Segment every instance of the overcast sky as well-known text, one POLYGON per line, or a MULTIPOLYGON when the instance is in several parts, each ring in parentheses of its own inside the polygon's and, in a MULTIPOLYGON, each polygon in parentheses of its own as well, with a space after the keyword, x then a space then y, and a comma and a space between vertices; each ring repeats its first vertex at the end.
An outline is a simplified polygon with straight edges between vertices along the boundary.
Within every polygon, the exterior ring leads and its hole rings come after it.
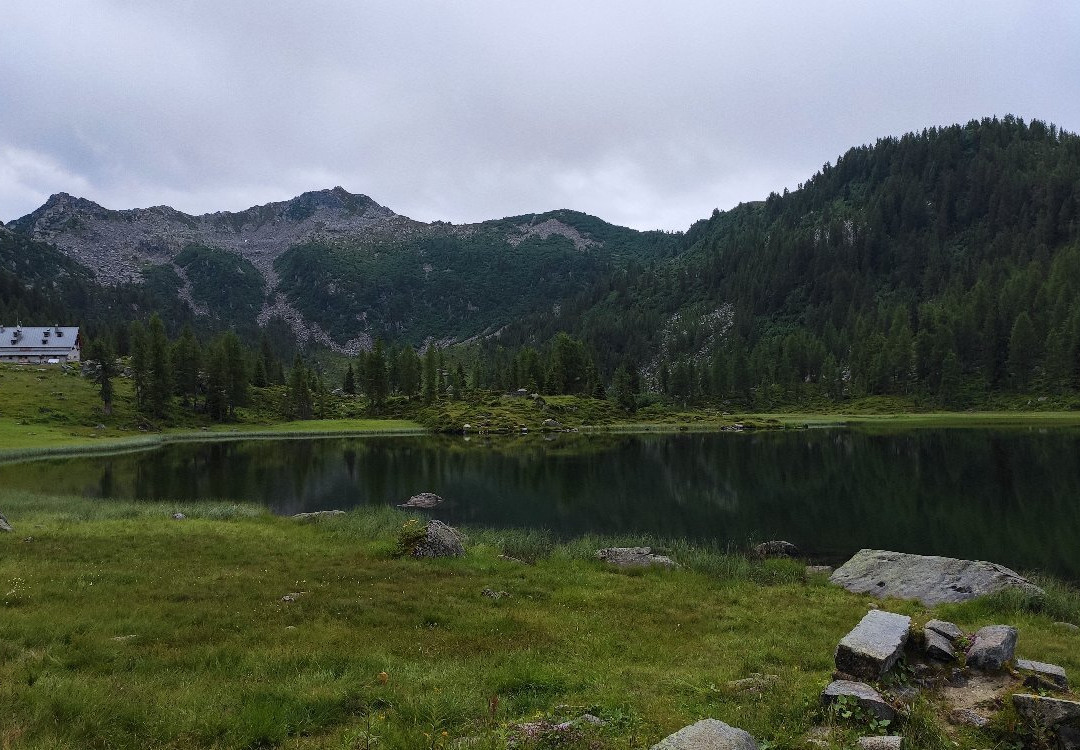
POLYGON ((570 207, 636 228, 686 229, 695 219, 801 182, 849 147, 922 127, 1010 113, 1080 131, 1080 4, 1072 1, 876 2, 763 1, 451 0, 441 1, 277 0, 5 0, 0 11, 0 219, 7 221, 34 210, 53 192, 65 191, 117 209, 167 204, 190 213, 241 209, 337 184, 419 220, 472 221, 570 207))

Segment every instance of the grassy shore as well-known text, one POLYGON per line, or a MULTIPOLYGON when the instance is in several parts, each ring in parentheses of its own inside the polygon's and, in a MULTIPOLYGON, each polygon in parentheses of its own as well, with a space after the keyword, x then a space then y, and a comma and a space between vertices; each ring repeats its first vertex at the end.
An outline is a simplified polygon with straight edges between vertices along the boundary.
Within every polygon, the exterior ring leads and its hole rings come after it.
MULTIPOLYGON (((573 719, 588 711, 606 721, 603 727, 582 726, 578 737, 559 735, 520 746, 639 750, 693 720, 710 715, 746 729, 770 747, 806 747, 806 733, 823 719, 816 698, 830 678, 834 645, 862 616, 872 600, 839 590, 793 561, 756 562, 728 551, 646 540, 583 539, 561 545, 536 532, 471 531, 464 559, 417 560, 395 557, 396 537, 408 516, 395 510, 367 509, 305 525, 236 503, 172 504, 123 503, 0 492, 0 505, 17 532, 0 536, 0 748, 409 748, 505 748, 522 721, 573 719), (592 557, 595 549, 613 541, 653 541, 684 565, 682 569, 627 572, 606 568, 592 557), (754 673, 777 675, 778 680, 762 692, 740 691, 727 683, 754 673), (497 600, 481 595, 485 588, 510 594, 497 600)), ((1003 620, 1021 628, 1021 654, 1080 672, 1080 636, 1053 624, 1057 620, 1080 621, 1080 594, 1053 584, 1046 600, 1000 597, 930 610, 909 602, 888 602, 888 607, 921 621, 941 615, 968 629, 1003 620)), ((1002 729, 955 731, 924 715, 915 747, 990 747, 1003 741, 1002 729)), ((838 748, 866 727, 840 725, 832 740, 838 748)))

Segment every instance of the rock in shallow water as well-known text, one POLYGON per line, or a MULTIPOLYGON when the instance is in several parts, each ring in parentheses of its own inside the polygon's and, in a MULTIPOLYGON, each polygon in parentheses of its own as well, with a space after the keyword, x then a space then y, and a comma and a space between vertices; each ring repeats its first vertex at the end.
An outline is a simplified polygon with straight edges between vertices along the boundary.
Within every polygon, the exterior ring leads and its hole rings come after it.
POLYGON ((901 657, 909 633, 910 617, 873 609, 840 641, 835 653, 835 666, 841 672, 870 680, 880 679, 901 657))
POLYGON ((412 509, 429 509, 434 508, 440 505, 444 502, 443 498, 433 493, 427 492, 424 492, 411 496, 405 503, 399 504, 398 507, 412 509))
POLYGON ((701 720, 670 735, 653 746, 650 750, 758 750, 758 745, 750 734, 743 730, 731 726, 721 721, 709 718, 701 720))
POLYGON ((1006 567, 989 562, 964 560, 937 556, 926 556, 879 550, 863 549, 832 574, 831 581, 855 593, 867 593, 880 597, 892 597, 917 600, 927 606, 965 601, 1008 588, 1019 588, 1034 594, 1044 594, 1043 590, 1006 567))

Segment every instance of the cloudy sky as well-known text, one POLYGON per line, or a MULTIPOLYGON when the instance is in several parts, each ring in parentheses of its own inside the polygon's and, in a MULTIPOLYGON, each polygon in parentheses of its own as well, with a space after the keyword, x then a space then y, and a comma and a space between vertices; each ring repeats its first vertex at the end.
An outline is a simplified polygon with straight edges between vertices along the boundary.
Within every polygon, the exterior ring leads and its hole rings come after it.
POLYGON ((419 220, 471 221, 569 207, 636 228, 684 229, 699 217, 798 183, 851 146, 922 127, 1010 113, 1080 131, 1080 2, 1046 0, 895 2, 576 0, 379 0, 4 0, 0 22, 0 221, 20 217, 60 190, 89 198, 113 209, 168 204, 190 213, 235 210, 338 184, 419 220))

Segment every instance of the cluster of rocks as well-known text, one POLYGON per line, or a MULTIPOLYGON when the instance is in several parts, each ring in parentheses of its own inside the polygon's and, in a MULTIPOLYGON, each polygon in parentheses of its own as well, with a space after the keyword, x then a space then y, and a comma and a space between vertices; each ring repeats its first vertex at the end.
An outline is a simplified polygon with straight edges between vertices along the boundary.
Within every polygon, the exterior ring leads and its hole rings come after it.
POLYGON ((1067 693, 1070 687, 1064 670, 1056 665, 1016 658, 1018 630, 1010 625, 988 625, 969 635, 955 624, 937 619, 927 622, 921 630, 912 629, 909 616, 873 609, 838 643, 834 658, 836 669, 833 680, 821 694, 821 703, 827 707, 841 700, 856 705, 870 717, 893 722, 923 689, 942 690, 951 723, 985 727, 1008 696, 1029 732, 1052 736, 1061 750, 1078 750, 1077 735, 1080 730, 1080 702, 1060 697, 1046 697, 1045 692, 1067 693), (910 684, 886 690, 884 695, 870 683, 880 684, 903 657, 913 676, 910 684), (1024 687, 1040 691, 1037 695, 1021 692, 1024 687))

